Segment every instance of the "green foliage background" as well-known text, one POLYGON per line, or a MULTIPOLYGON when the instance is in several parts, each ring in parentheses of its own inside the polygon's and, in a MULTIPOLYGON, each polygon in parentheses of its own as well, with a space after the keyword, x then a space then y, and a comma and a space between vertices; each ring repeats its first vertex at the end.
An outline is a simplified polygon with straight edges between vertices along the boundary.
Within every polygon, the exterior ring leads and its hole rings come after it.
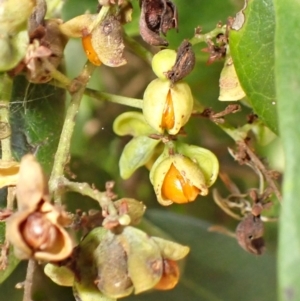
MULTIPOLYGON (((272 301, 276 299, 277 292, 276 283, 276 243, 277 229, 275 224, 266 224, 266 234, 267 252, 261 257, 256 257, 243 251, 234 239, 217 233, 211 233, 206 230, 211 225, 222 225, 234 231, 237 223, 227 216, 214 204, 211 195, 199 198, 196 202, 182 206, 174 205, 165 209, 159 206, 148 178, 148 171, 144 168, 139 170, 129 179, 125 181, 119 178, 118 160, 125 144, 129 141, 130 137, 117 137, 112 130, 112 121, 121 113, 131 109, 117 104, 100 102, 84 96, 77 121, 75 131, 72 141, 72 158, 70 166, 71 172, 77 176, 76 181, 87 181, 103 191, 105 181, 113 179, 116 181, 116 192, 121 197, 125 196, 137 198, 145 203, 147 207, 146 219, 152 222, 152 226, 147 225, 147 231, 157 231, 156 226, 178 241, 191 247, 191 253, 184 263, 182 280, 174 290, 167 292, 151 292, 136 296, 130 296, 124 300, 149 301, 153 300, 226 301, 272 301)), ((220 20, 225 23, 228 16, 234 16, 244 5, 244 0, 213 0, 207 1, 189 0, 174 0, 179 10, 179 33, 173 32, 168 33, 171 47, 176 49, 184 38, 192 38, 195 26, 202 25, 204 33, 213 29, 220 20)), ((227 147, 234 147, 234 141, 215 125, 206 120, 196 118, 186 128, 187 136, 184 141, 210 149, 216 154, 220 162, 221 170, 226 173, 238 184, 242 191, 257 186, 257 178, 251 170, 234 162, 227 152, 227 147)), ((128 65, 115 69, 102 66, 98 68, 88 86, 98 90, 130 97, 141 98, 147 85, 154 77, 151 68, 128 49, 126 53, 128 65)), ((218 81, 223 62, 219 62, 206 67, 207 54, 201 53, 201 49, 207 47, 203 44, 199 44, 194 47, 197 59, 197 63, 193 73, 186 78, 196 99, 202 106, 211 107, 216 111, 221 110, 228 104, 218 102, 218 81)), ((52 301, 57 300, 75 300, 70 289, 57 286, 44 276, 40 267, 40 272, 36 275, 34 300, 52 301)), ((77 76, 86 60, 79 40, 71 40, 66 47, 65 56, 67 73, 70 78, 77 76)), ((13 285, 25 279, 25 263, 21 263, 7 280, 0 285, 0 301, 7 300, 7 295, 13 301, 22 300, 22 290, 15 290, 13 285)), ((63 19, 67 20, 88 10, 95 13, 97 1, 67 0, 63 9, 63 19)), ((73 211, 78 208, 85 210, 98 207, 94 201, 70 192, 66 197, 67 210, 73 211)), ((141 41, 138 35, 138 1, 133 1, 135 8, 134 21, 126 26, 126 32, 141 41)), ((243 111, 230 117, 230 122, 237 126, 246 123, 246 115, 252 110, 243 106, 243 111)), ((267 149, 260 149, 260 155, 267 155, 272 165, 272 154, 275 153, 277 165, 280 161, 275 142, 267 149)), ((270 116, 271 129, 277 127, 272 110, 267 116, 267 123, 270 116)), ((217 186, 221 193, 228 194, 222 183, 217 182, 217 186)), ((271 52, 267 65, 273 64, 271 52)), ((277 68, 281 70, 285 67, 283 62, 277 68)), ((53 121, 58 117, 52 114, 53 121)), ((275 93, 272 86, 271 93, 275 93)), ((258 110, 262 109, 258 103, 258 110)))

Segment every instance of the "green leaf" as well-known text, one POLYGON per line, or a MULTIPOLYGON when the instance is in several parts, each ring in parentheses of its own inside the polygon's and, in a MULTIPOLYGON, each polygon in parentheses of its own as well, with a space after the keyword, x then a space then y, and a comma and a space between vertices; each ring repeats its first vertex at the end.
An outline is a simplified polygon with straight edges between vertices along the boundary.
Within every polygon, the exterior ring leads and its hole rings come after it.
POLYGON ((120 136, 129 135, 136 137, 137 136, 141 135, 145 135, 153 133, 153 129, 147 124, 143 114, 139 112, 131 111, 130 112, 126 112, 119 115, 115 120, 113 124, 113 129, 116 134, 120 136))
POLYGON ((273 2, 272 0, 253 0, 251 1, 246 1, 246 6, 239 14, 233 26, 233 30, 230 31, 230 48, 236 71, 243 89, 245 92, 255 112, 261 119, 274 133, 278 134, 277 116, 276 109, 275 91, 274 70, 274 43, 275 21, 273 2))
POLYGON ((10 246, 7 261, 8 259, 8 264, 5 270, 0 270, 0 283, 1 283, 7 279, 15 269, 18 265, 20 263, 20 259, 19 259, 14 256, 13 248, 14 247, 10 246))
POLYGON ((141 300, 146 301, 165 300, 180 301, 184 300, 193 301, 219 301, 223 300, 238 301, 257 301, 276 300, 275 267, 275 256, 267 251, 266 254, 259 257, 249 254, 240 248, 234 239, 218 233, 208 232, 207 228, 211 225, 197 219, 164 211, 155 210, 151 210, 146 215, 148 219, 173 237, 179 243, 190 246, 191 251, 186 260, 184 272, 177 287, 169 292, 154 291, 148 294, 137 296, 131 296, 124 300, 134 301, 141 300))
POLYGON ((123 179, 126 179, 130 177, 136 169, 146 164, 151 158, 155 148, 160 142, 160 140, 151 139, 147 136, 138 136, 129 141, 124 148, 119 162, 120 170, 120 174, 123 179))
POLYGON ((276 24, 275 49, 276 58, 275 65, 276 91, 278 99, 278 105, 279 125, 283 146, 285 153, 285 169, 283 191, 284 200, 282 204, 282 209, 280 219, 279 252, 278 262, 279 294, 280 300, 286 300, 293 301, 300 300, 300 272, 299 268, 300 262, 300 254, 299 250, 300 240, 300 205, 299 201, 300 187, 300 151, 299 153, 300 143, 299 139, 300 135, 299 119, 300 105, 299 99, 300 91, 300 57, 299 48, 300 38, 296 30, 300 25, 299 13, 300 5, 298 1, 288 0, 275 0, 276 24))
POLYGON ((65 97, 65 90, 46 84, 33 84, 28 82, 24 76, 17 76, 14 80, 13 85, 13 89, 11 97, 10 113, 12 132, 12 146, 15 156, 19 159, 25 154, 31 152, 35 152, 38 160, 41 164, 46 173, 50 173, 58 143, 64 119, 65 97))

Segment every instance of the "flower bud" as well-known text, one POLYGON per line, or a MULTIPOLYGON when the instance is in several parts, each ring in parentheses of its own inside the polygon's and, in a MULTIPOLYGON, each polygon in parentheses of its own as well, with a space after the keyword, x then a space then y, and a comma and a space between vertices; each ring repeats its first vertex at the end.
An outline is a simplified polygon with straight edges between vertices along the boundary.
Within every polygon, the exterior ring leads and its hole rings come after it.
POLYGON ((193 97, 188 84, 180 81, 171 86, 169 81, 159 79, 155 79, 149 84, 144 93, 143 112, 145 118, 148 124, 159 133, 163 133, 165 130, 172 135, 176 135, 185 124, 186 124, 190 117, 193 109, 193 97))
POLYGON ((208 191, 208 187, 206 183, 205 177, 198 165, 187 157, 177 154, 172 156, 166 157, 161 160, 159 158, 152 168, 150 174, 150 180, 153 185, 159 203, 165 206, 172 204, 173 202, 178 203, 185 203, 194 201, 198 195, 207 195, 208 191))
POLYGON ((165 73, 166 73, 170 70, 171 70, 175 63, 177 54, 175 50, 169 49, 165 49, 160 51, 153 56, 152 63, 152 67, 153 71, 159 79, 164 80, 168 80, 165 73))

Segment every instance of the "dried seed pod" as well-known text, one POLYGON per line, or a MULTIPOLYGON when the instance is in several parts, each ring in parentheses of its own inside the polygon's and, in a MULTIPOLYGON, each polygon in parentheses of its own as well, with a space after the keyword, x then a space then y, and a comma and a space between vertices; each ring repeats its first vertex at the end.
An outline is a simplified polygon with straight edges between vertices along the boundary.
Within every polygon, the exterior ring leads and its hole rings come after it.
POLYGON ((68 40, 66 36, 61 33, 59 27, 63 20, 57 19, 50 19, 44 21, 42 26, 36 28, 36 30, 30 33, 32 42, 29 46, 24 61, 26 65, 27 69, 27 74, 26 74, 28 81, 35 83, 44 83, 50 81, 52 78, 47 68, 41 59, 42 58, 47 58, 52 65, 57 68, 60 64, 63 58, 63 52, 68 40), (41 28, 43 32, 41 36, 40 35, 41 28))
POLYGON ((264 230, 264 226, 259 216, 254 216, 253 214, 249 214, 237 225, 236 232, 237 240, 240 246, 245 250, 253 254, 259 255, 263 254, 264 250, 264 241, 263 236, 264 230))
POLYGON ((117 16, 109 15, 90 32, 89 25, 93 23, 98 15, 94 14, 85 14, 74 18, 65 23, 60 25, 60 29, 62 33, 70 37, 81 37, 84 50, 89 60, 94 64, 98 66, 102 64, 112 67, 118 67, 128 63, 124 57, 124 50, 125 46, 123 42, 123 33, 120 18, 117 16))
POLYGON ((97 278, 95 279, 95 283, 100 291, 104 293, 107 296, 114 298, 119 298, 124 297, 129 295, 134 291, 134 287, 129 275, 127 260, 127 256, 122 244, 115 235, 110 232, 109 231, 100 244, 94 252, 97 268, 97 278))
POLYGON ((173 84, 178 81, 182 79, 190 73, 193 69, 195 65, 195 55, 192 49, 192 45, 190 44, 188 40, 184 40, 179 47, 177 51, 177 55, 175 64, 174 65, 171 70, 167 71, 165 75, 173 84))
POLYGON ((19 176, 17 184, 17 189, 18 212, 14 213, 7 221, 6 236, 13 245, 17 257, 24 259, 32 257, 38 260, 43 260, 56 261, 63 260, 71 254, 73 247, 73 243, 69 235, 63 227, 68 220, 63 211, 55 207, 49 202, 49 198, 47 182, 44 175, 41 167, 35 159, 33 155, 27 155, 22 158, 20 166, 19 176))
POLYGON ((140 33, 145 42, 151 45, 156 46, 167 46, 168 44, 167 40, 161 37, 160 34, 166 35, 167 31, 173 28, 177 29, 178 25, 178 19, 176 6, 169 0, 140 0, 141 12, 139 25, 140 27, 140 33))
MULTIPOLYGON (((118 67, 123 65, 127 63, 123 53, 125 46, 123 42, 123 35, 121 23, 117 17, 110 15, 102 22, 90 33, 91 37, 91 45, 93 50, 97 55, 99 60, 104 64, 111 67, 118 67)), ((91 51, 90 47, 87 51, 91 51)))

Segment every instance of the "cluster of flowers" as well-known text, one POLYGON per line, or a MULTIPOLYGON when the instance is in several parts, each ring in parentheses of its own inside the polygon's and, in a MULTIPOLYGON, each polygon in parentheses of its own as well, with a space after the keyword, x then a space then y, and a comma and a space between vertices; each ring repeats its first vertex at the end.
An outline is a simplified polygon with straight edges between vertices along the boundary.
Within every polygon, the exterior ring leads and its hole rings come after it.
POLYGON ((182 128, 188 121, 193 111, 194 101, 189 85, 178 77, 170 76, 170 74, 180 74, 182 70, 173 69, 181 59, 180 47, 178 52, 170 49, 162 50, 155 55, 152 62, 152 68, 157 77, 147 87, 144 93, 143 114, 135 112, 128 112, 120 115, 114 122, 114 131, 119 135, 133 135, 134 137, 125 147, 121 156, 120 163, 121 176, 128 179, 138 167, 145 165, 150 169, 150 180, 153 186, 159 203, 165 206, 175 203, 187 203, 195 200, 198 195, 207 195, 208 189, 215 181, 218 175, 219 165, 216 156, 209 150, 193 145, 188 145, 172 139, 178 134, 182 128), (159 142, 165 142, 163 148, 159 142))

